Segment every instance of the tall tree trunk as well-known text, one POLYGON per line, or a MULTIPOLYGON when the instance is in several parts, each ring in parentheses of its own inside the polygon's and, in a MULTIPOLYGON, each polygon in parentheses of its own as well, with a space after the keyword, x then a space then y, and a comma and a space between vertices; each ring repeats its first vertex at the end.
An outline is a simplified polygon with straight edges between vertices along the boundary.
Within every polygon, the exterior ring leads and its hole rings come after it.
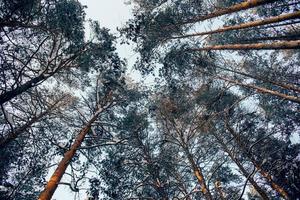
POLYGON ((213 134, 219 143, 222 147, 224 151, 228 154, 231 159, 238 167, 240 171, 241 171, 245 178, 248 178, 249 181, 262 198, 262 199, 267 200, 269 200, 269 198, 265 191, 262 189, 247 171, 243 166, 235 157, 226 145, 219 136, 215 133, 213 133, 213 134))
POLYGON ((262 168, 257 162, 251 153, 246 150, 244 145, 238 140, 238 135, 228 123, 228 121, 225 121, 225 126, 226 128, 233 137, 235 141, 238 145, 241 150, 248 158, 256 168, 261 175, 268 181, 272 188, 280 194, 283 198, 288 200, 290 199, 287 192, 278 184, 273 180, 270 174, 263 169, 262 168))
POLYGON ((41 29, 46 31, 47 29, 41 25, 37 25, 28 23, 24 23, 16 21, 0 21, 0 28, 8 27, 11 28, 26 28, 41 29))
POLYGON ((64 155, 63 159, 60 162, 58 166, 45 187, 45 188, 41 193, 39 197, 39 200, 50 200, 52 197, 57 187, 67 168, 76 152, 76 151, 81 145, 85 137, 89 131, 92 124, 97 118, 99 115, 104 109, 105 108, 101 108, 96 111, 96 112, 82 129, 78 135, 77 136, 74 142, 70 148, 64 155))
POLYGON ((287 95, 279 92, 264 88, 256 86, 255 85, 242 83, 238 81, 229 79, 224 77, 217 76, 216 78, 238 85, 242 86, 247 88, 254 89, 258 92, 263 94, 264 93, 279 97, 293 102, 300 103, 300 98, 293 96, 287 95))
MULTIPOLYGON (((182 134, 176 129, 176 133, 179 138, 180 142, 185 154, 187 157, 193 171, 194 175, 196 178, 201 188, 201 191, 204 196, 206 200, 213 200, 213 198, 210 191, 209 192, 209 188, 207 187, 205 179, 201 169, 197 164, 194 159, 192 154, 191 154, 187 144, 184 139, 182 134)), ((173 122, 175 127, 177 127, 176 126, 175 122, 173 122)))
POLYGON ((35 123, 39 121, 45 116, 49 114, 53 109, 55 109, 62 100, 63 98, 58 99, 55 103, 48 107, 45 111, 40 113, 39 115, 35 116, 23 125, 15 130, 9 133, 8 134, 5 138, 0 141, 0 149, 5 147, 6 146, 11 142, 14 140, 21 134, 29 128, 35 123))
POLYGON ((262 26, 254 28, 257 30, 263 29, 274 28, 284 26, 292 26, 300 23, 300 22, 298 19, 297 21, 295 20, 291 21, 285 22, 283 23, 273 24, 266 26, 262 26))
POLYGON ((238 41, 243 42, 251 42, 249 43, 253 42, 262 41, 267 41, 284 40, 289 41, 294 40, 298 40, 300 39, 300 35, 298 34, 290 34, 286 35, 273 36, 261 37, 257 37, 244 40, 244 39, 238 41))
POLYGON ((49 77, 47 77, 42 74, 32 79, 12 90, 4 93, 0 95, 0 105, 4 104, 4 103, 9 101, 15 97, 28 90, 34 87, 39 83, 42 81, 47 79, 49 77))
POLYGON ((266 83, 270 83, 272 84, 288 90, 292 90, 300 93, 300 88, 291 84, 284 83, 267 79, 262 77, 253 75, 239 71, 234 70, 225 68, 218 66, 216 67, 218 68, 227 71, 244 76, 261 81, 266 83))
POLYGON ((188 37, 200 36, 218 33, 220 33, 231 30, 236 30, 243 29, 247 28, 260 26, 283 21, 299 18, 300 16, 300 11, 297 11, 297 12, 285 14, 279 16, 271 17, 266 19, 254 21, 249 22, 231 26, 228 26, 214 30, 210 31, 197 33, 180 36, 172 37, 171 39, 187 38, 188 37))
POLYGON ((215 50, 265 50, 284 49, 299 49, 300 47, 300 40, 296 40, 294 41, 286 41, 270 43, 263 43, 243 44, 235 44, 217 45, 204 47, 200 48, 188 49, 186 50, 195 51, 199 51, 204 50, 202 51, 215 50))
POLYGON ((232 6, 230 7, 217 10, 215 12, 208 14, 204 16, 200 16, 189 19, 184 22, 182 22, 175 25, 183 25, 198 22, 213 18, 227 14, 234 13, 239 11, 248 9, 252 8, 269 3, 274 2, 277 0, 247 0, 243 2, 232 6))
POLYGON ((196 163, 192 155, 187 147, 184 147, 184 150, 186 154, 193 171, 194 175, 197 179, 198 182, 201 187, 201 190, 206 200, 213 200, 212 196, 207 186, 202 172, 200 168, 196 163))
POLYGON ((46 71, 37 76, 38 77, 33 78, 25 83, 10 91, 4 93, 0 95, 0 105, 4 104, 4 103, 9 101, 15 97, 30 89, 34 87, 51 77, 57 73, 61 70, 65 68, 75 59, 79 56, 81 52, 86 51, 83 49, 81 49, 73 55, 61 62, 51 71, 46 71))

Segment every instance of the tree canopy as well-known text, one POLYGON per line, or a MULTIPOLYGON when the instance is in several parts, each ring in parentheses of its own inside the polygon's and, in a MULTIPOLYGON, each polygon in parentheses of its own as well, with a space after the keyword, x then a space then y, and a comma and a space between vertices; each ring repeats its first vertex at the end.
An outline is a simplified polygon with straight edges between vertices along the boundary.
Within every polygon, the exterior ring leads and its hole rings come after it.
POLYGON ((127 2, 133 5, 132 17, 115 33, 92 19, 86 19, 86 7, 76 0, 46 0, 22 1, 0 0, 0 7, 0 174, 0 199, 15 200, 37 199, 50 200, 58 188, 64 186, 71 199, 85 198, 89 200, 112 199, 211 200, 298 199, 300 195, 300 111, 300 37, 299 30, 300 4, 298 0, 279 1, 275 0, 131 0, 127 2), (126 43, 132 45, 138 56, 133 67, 126 60, 118 54, 118 46, 126 43), (144 78, 154 75, 155 83, 151 86, 145 81, 138 81, 131 73, 134 67, 144 78))

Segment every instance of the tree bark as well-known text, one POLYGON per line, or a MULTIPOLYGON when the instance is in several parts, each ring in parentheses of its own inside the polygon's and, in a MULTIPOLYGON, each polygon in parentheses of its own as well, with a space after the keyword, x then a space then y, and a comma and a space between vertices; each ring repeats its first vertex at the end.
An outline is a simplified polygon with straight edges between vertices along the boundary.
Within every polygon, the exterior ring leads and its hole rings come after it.
POLYGON ((188 49, 186 50, 195 51, 199 51, 204 50, 202 51, 217 50, 266 50, 285 49, 299 49, 300 47, 300 40, 296 40, 294 41, 288 41, 269 43, 271 44, 266 43, 262 43, 244 44, 235 44, 219 45, 209 46, 200 48, 188 49))
POLYGON ((288 90, 292 90, 300 93, 300 88, 298 88, 298 87, 291 84, 283 83, 277 81, 273 81, 265 78, 253 75, 239 71, 234 70, 221 67, 218 66, 217 68, 234 73, 244 76, 261 81, 266 83, 270 83, 272 84, 288 90))
POLYGON ((184 150, 188 158, 190 164, 192 168, 194 175, 197 179, 198 182, 201 187, 201 190, 206 200, 213 200, 212 196, 206 184, 203 174, 201 170, 198 166, 194 160, 193 156, 192 155, 189 151, 188 148, 184 147, 184 150))
POLYGON ((44 27, 40 25, 32 24, 28 23, 24 23, 15 21, 0 21, 0 28, 8 27, 13 28, 27 28, 40 29, 46 31, 47 31, 46 27, 44 27))
POLYGON ((9 133, 5 138, 0 141, 0 149, 5 147, 6 146, 11 142, 17 138, 17 137, 29 128, 35 123, 39 121, 45 116, 49 114, 61 101, 64 98, 61 98, 58 100, 43 112, 42 112, 37 116, 35 116, 26 123, 20 127, 16 129, 16 130, 9 133))
POLYGON ((283 26, 292 26, 300 23, 300 22, 298 19, 297 21, 295 20, 291 21, 290 21, 282 23, 267 25, 269 26, 264 26, 256 27, 256 30, 264 29, 275 28, 283 26))
POLYGON ((50 200, 52 197, 57 187, 67 168, 72 159, 76 152, 76 151, 81 145, 85 137, 89 131, 92 124, 97 118, 99 115, 104 109, 100 108, 92 117, 82 129, 78 135, 77 136, 74 142, 70 148, 64 155, 63 159, 60 162, 58 166, 45 187, 45 188, 41 193, 38 199, 39 200, 50 200))
POLYGON ((15 97, 28 90, 29 89, 34 87, 43 80, 44 80, 48 77, 46 77, 42 74, 28 81, 22 85, 10 91, 4 93, 0 95, 0 105, 4 104, 4 103, 9 101, 15 97))
MULTIPOLYGON (((176 129, 176 133, 179 138, 180 142, 181 142, 181 146, 184 151, 184 152, 187 157, 193 171, 194 175, 196 178, 201 188, 201 191, 204 196, 205 199, 208 200, 213 200, 213 198, 210 191, 209 192, 209 188, 207 187, 205 179, 201 169, 197 164, 194 159, 192 154, 191 154, 189 149, 181 133, 179 133, 176 129)), ((174 126, 176 126, 174 121, 174 126)))
POLYGON ((229 156, 233 162, 237 165, 240 171, 241 171, 245 178, 248 178, 249 181, 262 198, 262 199, 267 200, 269 200, 269 198, 265 191, 263 190, 251 176, 243 166, 235 157, 222 140, 216 133, 213 133, 213 134, 224 150, 229 156))
POLYGON ((275 0, 249 0, 238 4, 234 5, 230 7, 217 10, 215 12, 208 14, 204 16, 200 16, 190 19, 189 19, 184 22, 182 22, 175 25, 182 25, 199 22, 202 21, 209 19, 210 19, 227 14, 234 13, 239 11, 248 9, 252 8, 269 3, 277 1, 275 0))
POLYGON ((74 59, 78 57, 81 52, 81 51, 85 51, 83 50, 81 50, 76 53, 60 63, 53 71, 49 72, 45 71, 47 72, 42 73, 36 77, 34 78, 33 78, 25 83, 12 90, 4 93, 0 95, 0 105, 1 105, 7 102, 26 91, 36 86, 42 82, 46 80, 51 77, 70 64, 74 59))
POLYGON ((298 103, 300 104, 300 98, 293 96, 288 95, 275 91, 265 88, 260 87, 250 84, 241 83, 241 82, 235 80, 231 80, 227 78, 223 77, 217 76, 217 78, 228 82, 233 83, 237 85, 239 85, 247 88, 254 89, 260 93, 266 93, 275 96, 280 97, 287 100, 298 103))
POLYGON ((210 31, 197 33, 180 36, 173 37, 170 39, 175 39, 191 37, 207 35, 211 34, 220 33, 231 30, 236 30, 243 29, 247 28, 260 26, 283 21, 299 18, 300 16, 300 11, 297 11, 297 12, 285 14, 278 16, 273 17, 261 20, 254 21, 240 24, 231 26, 226 26, 222 28, 210 31))
POLYGON ((253 42, 262 41, 267 41, 284 40, 289 41, 294 40, 298 40, 300 39, 300 35, 298 34, 289 34, 287 35, 272 36, 262 37, 258 37, 247 39, 243 40, 245 39, 239 40, 242 42, 251 42, 249 43, 253 42))
POLYGON ((237 138, 238 136, 236 132, 229 126, 228 122, 225 122, 225 126, 226 128, 233 137, 235 141, 238 145, 242 152, 245 154, 255 167, 262 176, 263 177, 268 181, 272 188, 280 194, 283 198, 288 200, 290 199, 288 193, 278 184, 274 181, 269 173, 262 169, 250 152, 248 152, 245 148, 245 147, 237 138))

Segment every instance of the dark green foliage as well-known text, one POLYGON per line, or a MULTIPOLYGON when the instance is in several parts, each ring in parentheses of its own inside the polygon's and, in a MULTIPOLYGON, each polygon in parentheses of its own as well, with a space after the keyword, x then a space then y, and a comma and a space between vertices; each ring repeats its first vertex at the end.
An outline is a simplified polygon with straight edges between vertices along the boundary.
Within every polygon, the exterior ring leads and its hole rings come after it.
POLYGON ((99 198, 100 188, 101 182, 100 180, 96 178, 93 178, 89 180, 90 186, 90 188, 88 192, 88 196, 89 200, 98 200, 99 198))
POLYGON ((1 18, 1 22, 7 22, 7 21, 11 22, 15 22, 26 23, 38 17, 35 16, 39 15, 39 7, 40 5, 38 0, 30 1, 31 0, 22 1, 18 1, 2 0, 0 4, 1 13, 0 14, 1 18))
POLYGON ((62 1, 58 1, 54 6, 50 5, 45 11, 46 13, 45 20, 46 26, 49 30, 53 30, 55 34, 56 33, 61 33, 66 38, 70 41, 71 45, 75 47, 81 46, 84 42, 84 26, 85 16, 84 7, 77 1, 64 0, 62 1))
POLYGON ((173 1, 172 3, 164 1, 160 2, 150 3, 151 2, 137 1, 139 7, 136 14, 134 14, 134 18, 128 21, 126 26, 119 31, 124 35, 125 35, 126 39, 130 40, 136 43, 136 50, 141 54, 140 59, 136 63, 136 68, 140 69, 143 73, 147 74, 153 71, 156 62, 160 57, 161 52, 157 50, 161 45, 166 43, 169 38, 174 35, 179 35, 183 32, 188 30, 190 28, 187 26, 181 26, 180 23, 200 14, 203 12, 202 1, 191 1, 187 2, 179 1, 173 1))
POLYGON ((274 183, 285 190, 292 200, 298 198, 299 193, 299 105, 283 96, 299 97, 299 50, 281 51, 198 51, 194 49, 212 45, 283 41, 299 39, 297 26, 275 24, 232 31, 204 36, 177 38, 191 33, 206 31, 219 26, 229 26, 300 10, 296 0, 284 2, 278 1, 254 8, 233 13, 208 21, 195 22, 197 18, 245 1, 239 0, 186 1, 178 0, 131 0, 134 5, 133 18, 119 29, 124 43, 134 44, 139 56, 134 66, 145 76, 151 73, 156 74, 154 87, 148 87, 130 80, 125 60, 118 55, 117 43, 119 38, 95 21, 89 20, 91 38, 85 38, 85 6, 74 0, 11 1, 3 0, 0 4, 0 81, 1 85, 0 142, 25 125, 22 131, 8 142, 0 146, 0 199, 37 199, 45 183, 45 179, 69 149, 82 128, 88 128, 88 132, 74 156, 70 159, 69 166, 58 186, 64 185, 76 194, 86 194, 89 200, 110 199, 181 199, 194 200, 209 199, 203 192, 204 185, 214 199, 261 199, 262 190, 271 199, 280 199, 282 195, 272 187, 274 183), (87 122, 100 108, 104 108, 91 125, 86 127, 87 122), (57 107, 48 110, 55 100, 65 97, 57 107))

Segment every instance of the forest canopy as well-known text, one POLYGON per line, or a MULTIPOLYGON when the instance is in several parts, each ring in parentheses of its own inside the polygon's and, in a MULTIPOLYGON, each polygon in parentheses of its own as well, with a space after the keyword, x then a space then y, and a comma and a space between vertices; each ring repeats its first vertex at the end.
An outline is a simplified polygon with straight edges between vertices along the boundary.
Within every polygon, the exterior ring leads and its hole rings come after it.
POLYGON ((69 199, 106 200, 132 200, 136 199, 163 200, 296 200, 300 198, 300 9, 300 0, 127 0, 132 7, 132 17, 114 33, 94 19, 87 19, 86 6, 76 0, 0 0, 0 193, 0 200, 50 200, 60 187, 64 187, 69 199), (132 67, 119 53, 120 45, 131 45, 138 56, 132 67), (146 81, 137 80, 132 70, 138 71, 146 81), (147 80, 151 76, 156 82, 150 85, 147 80))

